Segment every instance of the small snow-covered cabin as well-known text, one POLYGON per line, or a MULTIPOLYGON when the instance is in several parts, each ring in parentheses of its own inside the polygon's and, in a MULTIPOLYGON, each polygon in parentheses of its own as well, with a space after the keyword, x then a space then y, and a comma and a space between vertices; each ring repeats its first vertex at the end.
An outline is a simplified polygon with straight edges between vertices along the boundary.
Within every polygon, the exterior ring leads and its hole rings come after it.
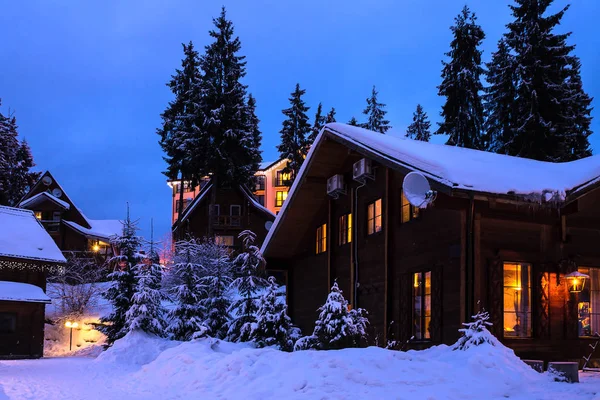
POLYGON ((575 359, 587 356, 600 328, 600 162, 600 155, 566 163, 549 163, 473 150, 410 140, 337 123, 325 125, 312 147, 290 191, 288 198, 262 247, 269 269, 287 273, 287 296, 290 315, 305 333, 312 332, 318 308, 325 300, 335 279, 352 306, 364 308, 369 312, 371 341, 385 344, 387 340, 408 341, 411 348, 454 343, 464 322, 482 308, 490 313, 493 333, 520 356, 553 361, 575 359), (403 190, 404 176, 413 171, 419 172, 437 194, 434 202, 424 209, 410 205, 403 190), (588 276, 583 287, 576 276, 577 272, 588 276))
POLYGON ((0 358, 37 358, 43 356, 45 307, 51 300, 45 293, 47 272, 53 269, 59 268, 66 261, 60 250, 32 211, 15 208, 0 206, 0 358))

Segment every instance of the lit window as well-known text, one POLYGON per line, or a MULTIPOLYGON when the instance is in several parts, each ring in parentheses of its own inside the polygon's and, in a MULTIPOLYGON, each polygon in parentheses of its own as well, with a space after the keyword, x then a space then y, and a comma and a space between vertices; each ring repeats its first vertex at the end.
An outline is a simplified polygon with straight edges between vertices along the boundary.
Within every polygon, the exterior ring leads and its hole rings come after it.
POLYGON ((286 191, 277 191, 276 193, 276 197, 275 206, 277 207, 281 207, 286 199, 288 194, 288 192, 286 191))
POLYGON ((216 237, 215 235, 215 243, 218 245, 223 246, 230 247, 234 246, 234 236, 221 236, 217 235, 216 237))
POLYGON ((600 268, 579 268, 578 271, 585 274, 589 275, 589 281, 585 283, 583 290, 578 295, 578 306, 579 336, 593 336, 600 332, 600 268))
POLYGON ((351 213, 343 215, 339 218, 339 244, 341 245, 349 243, 352 241, 352 215, 351 213))
POLYGON ((369 235, 382 231, 382 202, 380 198, 374 202, 368 205, 367 220, 367 230, 369 235))
POLYGON ((276 172, 276 186, 285 186, 289 185, 291 178, 291 173, 287 172, 283 172, 283 170, 281 170, 276 172))
POLYGON ((42 218, 42 212, 40 211, 35 211, 35 217, 39 220, 43 219, 42 218))
POLYGON ((431 339, 430 325, 431 319, 431 312, 432 308, 431 303, 431 272, 432 271, 413 273, 413 324, 412 335, 418 340, 422 340, 431 339))
POLYGON ((16 320, 17 318, 16 313, 0 312, 0 334, 11 334, 15 333, 16 329, 16 320))
POLYGON ((419 212, 420 212, 419 208, 414 206, 409 203, 406 197, 402 191, 401 198, 401 222, 404 223, 408 222, 419 217, 419 212))
POLYGON ((325 252, 327 248, 326 238, 327 234, 327 224, 323 224, 317 228, 316 235, 316 254, 319 254, 325 252))
POLYGON ((531 265, 522 263, 504 263, 504 337, 531 337, 531 265))

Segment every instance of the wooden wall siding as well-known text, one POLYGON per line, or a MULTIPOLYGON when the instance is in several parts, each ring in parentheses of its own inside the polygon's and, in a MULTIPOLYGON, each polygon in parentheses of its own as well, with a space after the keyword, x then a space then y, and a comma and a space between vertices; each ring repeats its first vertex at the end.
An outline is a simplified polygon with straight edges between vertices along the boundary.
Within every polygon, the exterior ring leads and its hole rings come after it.
POLYGON ((503 337, 503 263, 498 256, 488 261, 489 269, 489 280, 488 303, 487 309, 489 309, 491 325, 490 330, 495 336, 499 338, 503 337))
POLYGON ((537 304, 535 308, 534 330, 537 334, 536 336, 542 339, 549 339, 551 335, 550 326, 550 275, 547 271, 547 265, 543 265, 538 271, 536 280, 539 290, 533 292, 537 292, 537 304))
POLYGON ((413 325, 412 316, 412 302, 411 293, 413 289, 412 274, 405 273, 400 275, 399 280, 399 295, 397 298, 399 306, 399 313, 397 321, 397 325, 392 327, 392 332, 396 333, 398 340, 404 343, 410 339, 413 334, 412 329, 413 325))
POLYGON ((18 302, 0 301, 0 312, 16 313, 17 324, 15 334, 3 334, 0 343, 0 358, 40 358, 43 354, 44 326, 44 304, 18 302))
POLYGON ((431 300, 432 308, 430 332, 431 330, 431 338, 434 343, 441 343, 443 340, 442 328, 443 324, 443 286, 444 288, 443 270, 443 266, 436 266, 432 271, 432 287, 431 300))

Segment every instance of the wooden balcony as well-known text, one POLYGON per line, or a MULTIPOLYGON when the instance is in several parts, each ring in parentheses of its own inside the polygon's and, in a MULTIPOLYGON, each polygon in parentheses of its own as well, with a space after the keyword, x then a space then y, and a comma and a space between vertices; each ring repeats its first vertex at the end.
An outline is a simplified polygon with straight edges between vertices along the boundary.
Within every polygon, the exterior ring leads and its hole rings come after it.
POLYGON ((212 225, 215 227, 224 228, 242 228, 242 216, 216 215, 212 215, 211 218, 212 225))

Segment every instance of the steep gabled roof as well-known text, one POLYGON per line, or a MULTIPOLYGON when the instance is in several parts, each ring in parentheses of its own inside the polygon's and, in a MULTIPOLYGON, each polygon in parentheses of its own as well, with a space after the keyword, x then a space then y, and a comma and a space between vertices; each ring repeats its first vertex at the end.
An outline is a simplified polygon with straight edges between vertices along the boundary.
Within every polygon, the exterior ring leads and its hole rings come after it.
POLYGON ((37 194, 20 202, 18 206, 24 208, 28 206, 34 206, 41 203, 45 201, 50 201, 62 208, 66 210, 70 210, 70 204, 64 201, 59 199, 50 193, 46 192, 41 192, 37 194))
POLYGON ((86 228, 74 222, 63 220, 64 224, 85 236, 92 239, 98 239, 108 243, 112 237, 122 234, 123 226, 120 220, 92 220, 88 219, 87 221, 91 224, 91 228, 86 228))

